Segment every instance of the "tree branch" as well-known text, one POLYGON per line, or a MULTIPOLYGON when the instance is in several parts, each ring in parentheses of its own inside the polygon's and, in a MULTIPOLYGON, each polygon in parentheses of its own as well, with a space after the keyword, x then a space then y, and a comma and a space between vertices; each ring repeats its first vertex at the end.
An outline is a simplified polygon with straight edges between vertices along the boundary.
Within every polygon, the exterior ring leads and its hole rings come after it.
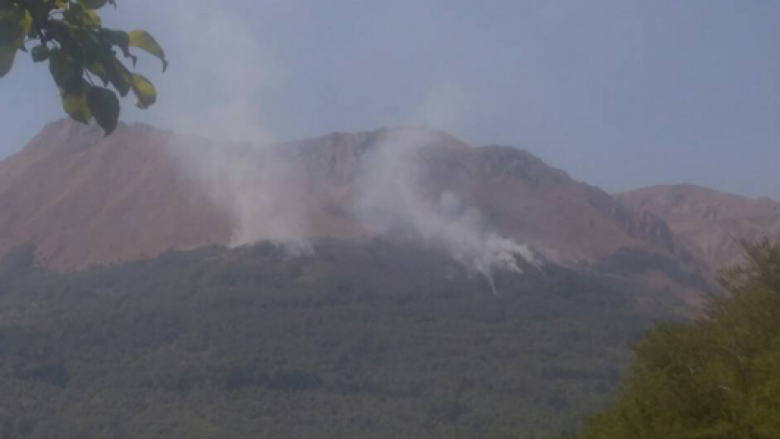
POLYGON ((30 15, 32 17, 33 23, 43 45, 46 45, 50 40, 44 32, 45 27, 40 24, 39 17, 35 14, 34 14, 33 10, 29 5, 27 0, 14 0, 18 5, 26 10, 30 15))

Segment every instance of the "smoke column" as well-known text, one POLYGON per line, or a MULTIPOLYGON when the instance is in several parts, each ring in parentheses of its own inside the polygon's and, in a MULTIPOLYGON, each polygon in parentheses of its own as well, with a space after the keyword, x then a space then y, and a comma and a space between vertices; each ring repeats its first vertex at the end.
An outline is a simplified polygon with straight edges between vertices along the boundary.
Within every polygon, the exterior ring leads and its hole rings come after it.
POLYGON ((366 228, 381 234, 403 231, 418 236, 428 243, 442 248, 471 271, 484 275, 490 284, 492 291, 497 294, 493 274, 495 270, 504 269, 522 273, 516 262, 518 257, 534 265, 539 265, 530 248, 486 230, 482 225, 480 212, 463 206, 452 192, 442 192, 438 200, 426 199, 420 177, 421 172, 418 151, 433 140, 431 132, 419 130, 403 130, 393 133, 364 158, 356 185, 354 214, 366 228))
MULTIPOLYGON (((272 48, 261 43, 250 21, 240 13, 240 5, 228 4, 217 6, 210 0, 171 0, 154 6, 162 11, 180 57, 171 67, 171 75, 160 79, 169 82, 173 76, 183 79, 160 85, 181 98, 174 104, 160 103, 177 131, 217 139, 222 143, 193 138, 173 141, 169 150, 181 167, 232 220, 233 230, 229 245, 238 246, 263 241, 282 243, 293 248, 304 248, 312 233, 307 203, 311 200, 310 188, 320 183, 310 181, 298 156, 271 146, 273 138, 264 127, 264 118, 272 109, 266 106, 284 86, 284 67, 272 48), (211 97, 213 104, 202 108, 188 104, 187 97, 192 92, 211 97)), ((421 130, 403 130, 395 132, 361 158, 353 188, 352 212, 359 225, 379 235, 393 234, 400 231, 420 237, 424 241, 445 251, 471 271, 485 275, 495 293, 493 272, 503 269, 520 272, 517 259, 536 262, 529 248, 492 232, 482 225, 480 212, 462 204, 455 193, 442 192, 435 197, 424 196, 418 152, 429 142, 431 133, 421 130)), ((433 85, 415 108, 410 109, 411 124, 421 123, 448 129, 459 125, 467 108, 468 94, 456 81, 445 80, 433 85)), ((269 3, 269 7, 281 8, 282 3, 269 3)))

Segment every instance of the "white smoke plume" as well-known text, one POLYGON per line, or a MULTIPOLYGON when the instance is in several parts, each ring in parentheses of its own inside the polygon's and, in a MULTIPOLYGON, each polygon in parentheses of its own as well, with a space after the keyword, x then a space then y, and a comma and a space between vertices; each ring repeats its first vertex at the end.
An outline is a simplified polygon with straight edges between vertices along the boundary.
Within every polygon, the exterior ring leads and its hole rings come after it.
MULTIPOLYGON (((171 64, 171 73, 160 78, 160 87, 178 99, 161 102, 158 111, 163 110, 175 131, 217 139, 225 144, 188 139, 171 145, 171 153, 182 167, 232 220, 233 228, 230 245, 237 246, 263 241, 282 243, 296 249, 306 249, 305 241, 312 236, 307 208, 310 185, 302 165, 286 151, 269 146, 274 139, 265 128, 265 116, 274 110, 269 105, 284 87, 284 66, 272 47, 263 44, 250 20, 241 15, 241 3, 218 4, 203 0, 171 0, 161 4, 147 0, 139 0, 140 4, 153 5, 162 14, 173 46, 177 47, 177 60, 171 64), (213 104, 203 107, 191 105, 187 98, 192 92, 211 97, 213 104)), ((482 224, 479 212, 461 204, 454 193, 443 193, 433 200, 423 195, 417 152, 428 140, 423 130, 401 131, 385 141, 362 160, 355 185, 353 213, 362 226, 379 234, 390 234, 399 230, 419 237, 430 244, 440 247, 473 272, 485 275, 495 293, 493 273, 500 268, 520 272, 516 258, 535 261, 529 248, 491 232, 482 224)), ((415 109, 411 109, 412 122, 448 129, 457 127, 464 116, 468 95, 457 82, 443 81, 433 86, 415 109)), ((290 9, 289 2, 267 1, 269 7, 290 9)))
POLYGON ((448 80, 434 84, 420 101, 413 112, 411 124, 425 126, 448 131, 455 130, 462 125, 468 109, 468 92, 456 82, 448 80))
MULTIPOLYGON (((522 273, 517 261, 522 260, 538 267, 539 261, 528 246, 519 244, 488 229, 483 223, 481 214, 475 209, 462 204, 455 193, 446 190, 432 197, 421 179, 424 171, 419 152, 437 138, 438 133, 425 129, 392 130, 361 159, 353 186, 352 214, 359 224, 374 235, 410 235, 446 252, 471 272, 481 274, 487 279, 494 294, 498 294, 493 275, 498 269, 522 273)), ((178 160, 220 207, 230 214, 235 226, 230 245, 239 246, 264 241, 271 241, 297 251, 312 251, 307 241, 312 235, 307 209, 311 187, 302 165, 292 154, 277 147, 240 145, 202 146, 189 142, 172 149, 177 155, 178 160)))
POLYGON ((419 130, 402 130, 389 137, 363 160, 359 178, 356 183, 355 214, 362 224, 370 230, 379 233, 405 232, 414 234, 428 243, 442 248, 471 271, 479 272, 487 278, 493 292, 497 294, 493 274, 495 270, 504 269, 522 273, 516 258, 521 258, 537 267, 539 263, 530 248, 498 235, 483 227, 480 213, 474 209, 462 206, 454 193, 442 192, 438 200, 430 200, 425 197, 420 173, 419 150, 431 142, 433 133, 419 130))
POLYGON ((212 200, 217 206, 228 214, 234 224, 229 245, 235 247, 266 241, 282 244, 293 250, 308 250, 308 244, 304 241, 308 230, 305 181, 300 177, 305 174, 295 161, 282 155, 282 151, 268 145, 244 143, 240 144, 218 143, 198 139, 185 142, 179 141, 169 144, 169 149, 182 169, 212 200))
MULTIPOLYGON (((232 219, 233 228, 229 246, 238 246, 264 241, 284 243, 286 247, 298 250, 307 248, 302 241, 308 227, 304 203, 303 172, 276 148, 271 147, 273 137, 266 128, 269 101, 284 89, 284 65, 273 46, 265 44, 256 32, 254 21, 241 14, 245 6, 240 2, 217 3, 207 0, 168 0, 163 3, 139 0, 145 7, 159 12, 165 22, 169 45, 176 48, 176 56, 167 75, 162 75, 159 80, 169 99, 163 99, 155 110, 164 112, 166 121, 176 132, 197 135, 203 138, 171 139, 169 151, 184 172, 232 219), (210 98, 210 105, 192 105, 202 101, 204 96, 210 98)), ((265 1, 266 6, 276 11, 290 7, 285 2, 265 1)))
MULTIPOLYGON (((266 43, 257 30, 260 18, 245 16, 246 2, 216 2, 208 0, 167 0, 163 2, 148 0, 136 0, 133 4, 121 5, 146 16, 154 10, 164 39, 162 43, 170 52, 171 63, 167 73, 155 76, 154 80, 162 94, 155 108, 155 114, 164 113, 162 119, 178 132, 231 141, 242 141, 258 144, 267 144, 274 140, 268 129, 266 120, 271 109, 269 103, 285 89, 285 65, 278 50, 271 44, 266 43)), ((153 71, 151 66, 146 70, 153 71)))

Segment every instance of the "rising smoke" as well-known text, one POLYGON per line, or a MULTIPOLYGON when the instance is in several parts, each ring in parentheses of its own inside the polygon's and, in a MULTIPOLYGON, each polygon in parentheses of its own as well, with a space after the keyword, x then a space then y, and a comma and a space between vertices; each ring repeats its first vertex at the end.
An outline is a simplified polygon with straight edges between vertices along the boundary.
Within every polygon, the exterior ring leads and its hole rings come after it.
POLYGON ((539 264, 529 247, 515 242, 490 231, 483 226, 480 213, 476 210, 462 205, 455 193, 444 191, 435 199, 426 198, 422 177, 422 169, 419 152, 434 141, 435 132, 420 130, 399 130, 386 137, 376 148, 363 159, 355 190, 354 213, 364 227, 381 234, 393 233, 400 231, 416 235, 427 243, 442 248, 469 270, 484 275, 490 284, 492 291, 497 294, 493 274, 495 270, 504 269, 522 273, 516 262, 517 256, 534 265, 539 264))
POLYGON ((175 139, 170 142, 168 149, 182 169, 211 199, 216 206, 228 214, 233 224, 229 246, 236 247, 266 241, 284 245, 296 251, 308 248, 307 240, 309 228, 306 203, 307 193, 303 168, 289 157, 285 157, 277 147, 261 144, 237 143, 221 143, 199 139, 175 139))
MULTIPOLYGON (((213 2, 173 0, 167 6, 178 52, 190 58, 180 60, 188 69, 183 83, 172 85, 182 97, 187 89, 212 96, 214 104, 204 108, 182 105, 170 107, 168 113, 177 131, 223 140, 224 144, 189 139, 172 144, 170 149, 179 164, 232 219, 234 225, 230 245, 237 246, 263 241, 279 243, 294 249, 307 248, 302 244, 316 235, 311 225, 307 203, 311 188, 325 183, 311 181, 298 156, 271 145, 272 139, 263 125, 264 115, 273 110, 263 107, 267 97, 283 88, 284 69, 272 50, 262 44, 235 7, 227 4, 216 9, 213 2), (192 35, 203 36, 193 40, 192 35)), ((479 211, 462 204, 454 192, 443 192, 434 197, 425 196, 418 152, 431 141, 432 132, 423 130, 398 130, 385 137, 360 159, 354 183, 352 205, 348 207, 358 225, 378 236, 400 232, 413 235, 430 245, 443 249, 472 272, 485 275, 495 293, 493 273, 497 270, 510 270, 520 273, 516 258, 535 263, 534 256, 528 247, 496 234, 484 226, 479 211)), ((457 127, 467 95, 455 82, 444 81, 433 86, 417 107, 410 111, 412 124, 419 123, 445 128, 457 127)))
MULTIPOLYGON (((438 138, 438 132, 416 129, 390 130, 361 158, 355 174, 352 203, 349 210, 357 224, 373 235, 414 236, 428 245, 442 249, 471 272, 483 274, 497 294, 493 275, 496 270, 510 270, 519 274, 518 258, 536 266, 538 262, 530 248, 491 231, 484 225, 479 211, 463 204, 454 192, 448 190, 431 197, 423 181, 425 170, 419 153, 438 138)), ((234 225, 230 246, 240 246, 266 240, 296 251, 310 251, 307 241, 318 234, 310 223, 308 203, 312 199, 311 188, 327 185, 326 181, 311 181, 299 156, 278 146, 239 144, 218 144, 190 139, 186 142, 178 141, 169 148, 183 168, 194 179, 219 207, 229 214, 234 225)))

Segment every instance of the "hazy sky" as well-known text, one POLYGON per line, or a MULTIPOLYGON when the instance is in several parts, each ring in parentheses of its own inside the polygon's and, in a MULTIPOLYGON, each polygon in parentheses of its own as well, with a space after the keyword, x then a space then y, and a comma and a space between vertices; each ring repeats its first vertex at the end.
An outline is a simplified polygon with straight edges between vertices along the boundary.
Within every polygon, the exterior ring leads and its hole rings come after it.
MULTIPOLYGON (((689 182, 745 194, 780 196, 780 1, 737 0, 599 1, 443 0, 231 0, 119 0, 119 12, 103 11, 111 25, 127 29, 142 27, 151 31, 165 47, 172 65, 164 76, 156 60, 144 57, 138 68, 157 84, 161 102, 145 113, 135 109, 131 98, 124 100, 123 118, 211 136, 285 140, 341 131, 354 131, 409 124, 438 126, 476 145, 497 143, 523 147, 577 178, 614 192, 651 184, 689 182)), ((61 117, 59 100, 45 65, 34 65, 25 57, 11 74, 0 81, 0 157, 15 152, 48 121, 61 117)))

